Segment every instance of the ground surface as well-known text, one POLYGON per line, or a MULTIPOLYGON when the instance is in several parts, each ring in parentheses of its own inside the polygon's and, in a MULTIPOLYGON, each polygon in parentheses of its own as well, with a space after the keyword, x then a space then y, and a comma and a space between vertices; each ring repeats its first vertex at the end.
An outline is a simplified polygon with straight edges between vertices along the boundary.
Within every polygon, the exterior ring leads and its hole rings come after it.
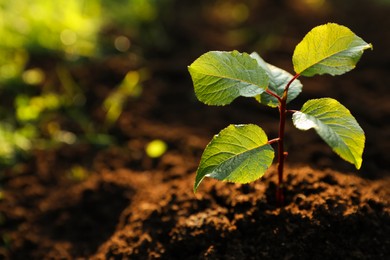
MULTIPOLYGON (((141 117, 138 111, 153 118, 155 113, 161 113, 158 103, 144 100, 133 104, 120 120, 119 127, 126 143, 96 152, 88 145, 70 146, 54 151, 36 151, 34 162, 28 165, 16 176, 11 174, 4 180, 5 196, 0 205, 6 219, 3 228, 9 240, 8 249, 3 253, 13 259, 38 259, 86 257, 100 259, 151 259, 155 258, 172 259, 273 259, 327 259, 333 255, 343 259, 350 258, 384 259, 390 255, 390 212, 389 175, 364 171, 352 173, 330 170, 327 164, 342 168, 347 164, 335 156, 313 135, 305 134, 301 137, 316 140, 296 151, 296 157, 291 150, 290 160, 311 158, 322 167, 315 169, 308 166, 289 166, 286 170, 286 206, 281 209, 275 206, 276 176, 274 166, 262 180, 248 185, 239 185, 220 183, 210 179, 205 180, 195 196, 192 191, 195 171, 202 151, 212 134, 208 133, 208 127, 200 129, 195 127, 197 115, 186 127, 178 120, 170 124, 170 118, 163 118, 159 121, 141 117), (169 151, 158 159, 151 159, 144 155, 144 147, 147 141, 157 138, 164 139, 169 145, 169 151), (85 180, 79 181, 69 178, 69 164, 75 162, 88 166, 91 170, 85 180)), ((168 111, 166 116, 186 121, 189 113, 199 113, 184 108, 180 113, 168 111)), ((235 117, 238 107, 226 114, 219 109, 213 110, 204 117, 235 117)), ((159 90, 149 87, 155 93, 161 91, 160 100, 164 100, 165 86, 158 86, 159 90)), ((214 120, 210 128, 218 127, 218 120, 214 120)), ((247 113, 243 120, 248 120, 252 113, 247 113)), ((169 97, 167 102, 173 106, 173 101, 169 97)), ((249 104, 243 103, 236 106, 244 107, 249 104)), ((295 141, 291 140, 291 147, 295 147, 295 141)), ((251 111, 250 103, 246 110, 251 111)), ((368 161, 366 168, 371 168, 368 161)))
MULTIPOLYGON (((195 196, 192 191, 196 168, 204 148, 214 134, 231 123, 255 123, 261 125, 272 139, 277 134, 277 112, 260 106, 253 100, 238 99, 229 107, 208 107, 197 102, 194 97, 186 67, 198 53, 183 51, 170 60, 152 60, 149 65, 154 69, 153 77, 146 83, 141 99, 131 100, 111 133, 117 137, 118 143, 102 149, 83 143, 66 146, 53 150, 35 150, 31 161, 6 171, 2 180, 3 197, 0 202, 2 240, 0 244, 0 258, 15 259, 202 259, 390 259, 390 205, 389 140, 390 126, 388 120, 390 114, 388 84, 388 52, 383 48, 389 41, 374 24, 358 18, 353 25, 363 32, 368 29, 364 38, 371 37, 371 42, 378 41, 380 53, 368 54, 356 70, 345 75, 333 78, 325 76, 301 80, 305 87, 301 96, 290 105, 290 109, 298 109, 309 98, 329 96, 337 99, 349 108, 366 133, 367 139, 362 169, 357 172, 352 166, 338 158, 312 131, 302 132, 293 128, 289 122, 287 126, 287 148, 289 152, 286 170, 286 205, 282 208, 275 206, 275 193, 276 181, 275 166, 260 180, 248 185, 220 183, 210 179, 204 180, 195 196), (168 145, 168 150, 160 159, 150 159, 145 155, 144 146, 153 139, 163 139, 168 145)), ((104 87, 97 75, 103 75, 110 65, 103 63, 83 71, 83 78, 94 78, 93 86, 101 86, 90 91, 98 97, 104 87)), ((280 67, 289 68, 285 53, 277 51, 267 57, 280 67)), ((281 49, 289 49, 299 41, 297 32, 292 29, 287 32, 298 38, 285 40, 281 49)), ((204 37, 202 45, 213 46, 212 37, 204 37)), ((369 13, 369 7, 356 10, 357 14, 369 13)), ((100 111, 92 110, 91 114, 99 115, 100 111)))

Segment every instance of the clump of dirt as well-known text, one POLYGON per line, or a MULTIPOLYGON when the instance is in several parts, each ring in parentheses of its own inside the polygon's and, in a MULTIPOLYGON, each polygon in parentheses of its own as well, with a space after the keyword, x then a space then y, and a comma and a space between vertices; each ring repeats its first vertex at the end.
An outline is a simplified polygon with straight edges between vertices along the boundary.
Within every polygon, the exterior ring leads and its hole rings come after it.
POLYGON ((99 253, 103 253, 106 258, 115 256, 144 259, 156 257, 166 259, 278 259, 305 258, 326 259, 336 255, 341 258, 370 258, 383 259, 389 255, 388 242, 389 227, 386 223, 390 220, 388 198, 387 184, 363 180, 357 177, 330 171, 323 172, 304 167, 288 170, 287 181, 287 202, 284 208, 277 208, 274 202, 276 182, 275 173, 252 185, 240 185, 217 183, 208 180, 195 200, 191 192, 192 178, 188 177, 178 181, 176 189, 162 192, 153 206, 145 211, 146 220, 139 216, 129 218, 129 226, 140 226, 137 243, 128 240, 126 229, 113 235, 113 241, 106 243, 99 253))

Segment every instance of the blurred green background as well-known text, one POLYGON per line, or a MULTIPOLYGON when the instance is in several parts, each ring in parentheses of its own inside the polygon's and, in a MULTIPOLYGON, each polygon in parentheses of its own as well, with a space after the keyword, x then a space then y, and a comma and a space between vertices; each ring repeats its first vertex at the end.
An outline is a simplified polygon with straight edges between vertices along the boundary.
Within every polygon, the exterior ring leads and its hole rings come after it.
POLYGON ((127 98, 140 96, 142 81, 147 78, 147 70, 142 66, 143 49, 141 45, 159 46, 165 44, 163 30, 157 22, 159 10, 166 8, 172 1, 162 0, 131 0, 127 1, 71 0, 48 1, 44 0, 25 1, 19 0, 12 1, 0 0, 0 7, 0 133, 0 166, 12 165, 27 156, 29 151, 34 148, 45 149, 65 143, 72 144, 81 140, 106 146, 113 140, 106 130, 116 121, 127 98), (100 64, 107 59, 115 60, 119 56, 123 56, 128 62, 117 74, 107 67, 107 77, 111 77, 112 90, 103 99, 97 101, 106 113, 103 122, 96 122, 89 113, 94 100, 88 100, 89 89, 95 81, 76 74, 92 64, 100 64))
POLYGON ((44 149, 84 142, 100 147, 115 143, 116 136, 112 130, 126 104, 142 95, 144 82, 153 79, 155 71, 173 70, 185 75, 187 66, 198 56, 208 50, 224 50, 257 51, 266 58, 272 56, 275 64, 292 71, 288 64, 295 46, 307 31, 316 25, 332 21, 348 26, 365 40, 374 44, 375 55, 368 55, 364 62, 374 66, 389 68, 388 54, 389 38, 388 33, 389 23, 386 15, 390 9, 388 0, 363 1, 293 0, 256 1, 218 0, 181 1, 177 0, 60 0, 56 1, 36 0, 31 1, 13 0, 0 0, 0 167, 8 167, 27 159, 32 149, 44 149))

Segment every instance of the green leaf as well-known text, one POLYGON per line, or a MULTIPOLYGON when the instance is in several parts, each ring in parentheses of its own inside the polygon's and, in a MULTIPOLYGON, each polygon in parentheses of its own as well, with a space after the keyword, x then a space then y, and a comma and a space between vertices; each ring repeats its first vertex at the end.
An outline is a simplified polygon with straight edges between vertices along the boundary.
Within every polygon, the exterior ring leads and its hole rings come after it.
MULTIPOLYGON (((279 96, 282 96, 285 88, 288 83, 294 76, 282 69, 265 62, 255 51, 249 55, 253 58, 256 59, 260 67, 262 67, 267 74, 269 78, 269 84, 268 88, 279 96)), ((296 79, 292 83, 289 88, 288 93, 287 103, 296 98, 300 93, 302 89, 302 85, 300 81, 296 79)), ((278 100, 274 97, 266 93, 263 93, 255 97, 260 103, 267 105, 271 107, 275 107, 278 106, 278 100)))
POLYGON ((312 29, 296 47, 293 56, 293 63, 295 72, 305 76, 312 76, 318 74, 340 75, 353 69, 363 53, 364 50, 372 48, 372 45, 367 43, 352 32, 349 28, 333 23, 329 23, 324 25, 318 26, 312 29))
POLYGON ((246 183, 251 182, 263 176, 265 172, 272 163, 274 156, 274 150, 268 143, 268 138, 262 129, 256 125, 249 124, 247 125, 231 125, 224 129, 218 134, 217 134, 207 146, 202 156, 200 164, 197 173, 194 188, 195 193, 204 177, 211 177, 220 180, 239 183, 246 183))
POLYGON ((237 51, 230 52, 212 51, 204 54, 192 63, 188 68, 193 81, 196 97, 202 102, 209 105, 226 105, 230 103, 236 98, 240 96, 249 97, 253 97, 264 92, 268 84, 268 76, 253 58, 246 53, 240 53, 237 51))
POLYGON ((363 149, 364 151, 365 137, 364 132, 348 109, 341 105, 337 100, 329 98, 308 100, 303 106, 301 110, 293 114, 293 123, 298 129, 305 130, 314 128, 323 140, 343 159, 355 165, 358 170, 361 166, 363 149))

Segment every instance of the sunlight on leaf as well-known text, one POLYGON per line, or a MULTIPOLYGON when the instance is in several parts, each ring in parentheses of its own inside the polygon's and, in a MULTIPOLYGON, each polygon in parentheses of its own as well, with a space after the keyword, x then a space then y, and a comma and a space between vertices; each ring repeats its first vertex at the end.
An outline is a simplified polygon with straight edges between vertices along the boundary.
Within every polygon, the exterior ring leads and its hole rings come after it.
POLYGON ((239 96, 249 97, 253 97, 264 92, 268 85, 268 76, 255 60, 246 53, 240 53, 237 51, 230 52, 212 51, 201 56, 191 64, 188 68, 192 78, 197 98, 202 102, 209 105, 226 105, 230 103, 239 96))
POLYGON ((217 135, 216 135, 207 146, 202 156, 200 164, 196 175, 196 179, 194 187, 194 193, 204 177, 211 177, 220 180, 239 183, 247 183, 258 179, 263 176, 265 172, 270 166, 274 157, 274 150, 268 143, 268 139, 264 131, 257 125, 247 124, 249 125, 231 125, 224 129, 217 135))
POLYGON ((363 150, 364 150, 365 138, 364 132, 355 119, 351 114, 349 110, 342 105, 336 100, 329 98, 308 100, 303 106, 301 111, 295 112, 293 115, 293 122, 296 127, 301 130, 315 129, 321 138, 343 159, 355 165, 358 170, 361 167, 363 150))
MULTIPOLYGON (((294 76, 284 70, 272 65, 267 63, 255 52, 254 52, 249 55, 253 58, 256 59, 258 63, 264 70, 267 74, 269 78, 269 84, 268 88, 279 96, 282 96, 285 88, 288 83, 294 76)), ((293 82, 289 88, 287 102, 289 102, 294 99, 299 95, 302 90, 302 83, 297 79, 293 81, 293 82)), ((270 107, 274 107, 278 106, 278 100, 274 97, 266 93, 263 93, 257 96, 256 95, 256 100, 263 104, 270 106, 270 107)))
POLYGON ((349 28, 333 23, 329 23, 324 25, 318 26, 311 30, 296 47, 293 56, 293 63, 295 72, 307 77, 320 74, 340 75, 353 69, 363 53, 367 49, 372 49, 372 45, 367 43, 352 32, 349 28))

